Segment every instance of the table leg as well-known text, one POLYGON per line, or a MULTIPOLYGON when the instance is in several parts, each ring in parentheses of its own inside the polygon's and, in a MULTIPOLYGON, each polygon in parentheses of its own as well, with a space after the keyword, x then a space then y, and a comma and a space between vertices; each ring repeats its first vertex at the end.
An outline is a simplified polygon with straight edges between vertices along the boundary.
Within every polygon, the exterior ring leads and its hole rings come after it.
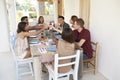
POLYGON ((39 58, 40 57, 33 57, 33 64, 34 72, 35 80, 41 80, 41 64, 39 58))
POLYGON ((81 80, 83 75, 83 51, 81 49, 80 53, 81 51, 79 63, 78 76, 78 80, 81 80))

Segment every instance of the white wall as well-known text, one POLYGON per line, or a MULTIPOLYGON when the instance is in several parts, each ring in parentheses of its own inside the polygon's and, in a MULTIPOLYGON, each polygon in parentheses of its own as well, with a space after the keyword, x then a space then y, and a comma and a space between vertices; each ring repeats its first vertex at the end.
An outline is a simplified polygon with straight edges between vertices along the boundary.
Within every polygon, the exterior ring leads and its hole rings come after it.
POLYGON ((15 0, 9 0, 7 1, 8 9, 8 13, 9 17, 8 15, 9 19, 9 22, 10 32, 16 32, 17 26, 16 22, 17 24, 16 18, 15 14, 16 16, 16 7, 15 0))
POLYGON ((15 66, 12 55, 11 54, 13 53, 0 53, 0 80, 16 80, 15 67, 15 66))
POLYGON ((120 0, 91 0, 91 4, 89 5, 91 5, 90 10, 91 8, 90 15, 90 29, 93 40, 100 42, 99 43, 99 53, 98 58, 99 56, 98 63, 98 68, 99 72, 100 72, 106 77, 110 80, 120 80, 120 61, 119 63, 120 59, 120 0))
POLYGON ((8 31, 8 20, 6 7, 5 0, 0 0, 0 19, 1 17, 0 22, 0 52, 8 52, 9 50, 9 44, 8 31))
POLYGON ((72 15, 75 15, 79 17, 79 6, 80 0, 64 0, 64 14, 65 20, 68 24, 69 22, 69 21, 72 15))

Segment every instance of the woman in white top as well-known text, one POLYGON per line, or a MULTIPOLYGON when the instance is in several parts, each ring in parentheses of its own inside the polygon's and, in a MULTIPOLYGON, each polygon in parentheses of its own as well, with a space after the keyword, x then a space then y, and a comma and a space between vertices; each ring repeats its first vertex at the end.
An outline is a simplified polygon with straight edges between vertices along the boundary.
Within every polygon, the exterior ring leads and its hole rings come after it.
POLYGON ((35 32, 27 32, 27 28, 30 27, 26 24, 28 23, 22 22, 21 21, 18 25, 17 34, 16 38, 15 47, 14 47, 16 55, 21 58, 26 58, 31 57, 30 48, 29 47, 27 38, 28 36, 32 36, 37 35, 41 32, 46 28, 48 28, 44 26, 43 28, 35 32))

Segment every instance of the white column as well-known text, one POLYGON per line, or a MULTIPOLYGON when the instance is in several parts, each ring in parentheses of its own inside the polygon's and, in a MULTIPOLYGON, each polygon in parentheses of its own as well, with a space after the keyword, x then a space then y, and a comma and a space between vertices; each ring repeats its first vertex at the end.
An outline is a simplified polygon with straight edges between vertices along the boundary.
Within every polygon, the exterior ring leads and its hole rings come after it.
POLYGON ((0 53, 3 52, 8 52, 9 50, 9 42, 8 29, 9 29, 8 26, 8 18, 6 5, 5 0, 0 0, 0 19, 1 17, 0 22, 0 53))
POLYGON ((80 10, 81 8, 80 13, 81 13, 80 15, 81 19, 82 17, 85 22, 85 28, 89 29, 89 22, 90 10, 90 0, 81 0, 80 3, 80 8, 81 6, 80 10))
POLYGON ((15 0, 8 0, 7 4, 8 6, 8 10, 9 20, 10 32, 16 32, 17 27, 16 22, 17 24, 16 19, 16 7, 15 0))
POLYGON ((54 20, 56 24, 58 21, 58 0, 54 0, 53 2, 54 8, 54 20))

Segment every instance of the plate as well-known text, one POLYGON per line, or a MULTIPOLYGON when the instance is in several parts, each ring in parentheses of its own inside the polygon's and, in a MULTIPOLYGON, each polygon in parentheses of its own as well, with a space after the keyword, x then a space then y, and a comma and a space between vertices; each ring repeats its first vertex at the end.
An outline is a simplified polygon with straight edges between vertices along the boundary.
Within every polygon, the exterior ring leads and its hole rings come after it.
POLYGON ((29 44, 37 44, 41 41, 37 40, 33 40, 29 41, 29 44))

